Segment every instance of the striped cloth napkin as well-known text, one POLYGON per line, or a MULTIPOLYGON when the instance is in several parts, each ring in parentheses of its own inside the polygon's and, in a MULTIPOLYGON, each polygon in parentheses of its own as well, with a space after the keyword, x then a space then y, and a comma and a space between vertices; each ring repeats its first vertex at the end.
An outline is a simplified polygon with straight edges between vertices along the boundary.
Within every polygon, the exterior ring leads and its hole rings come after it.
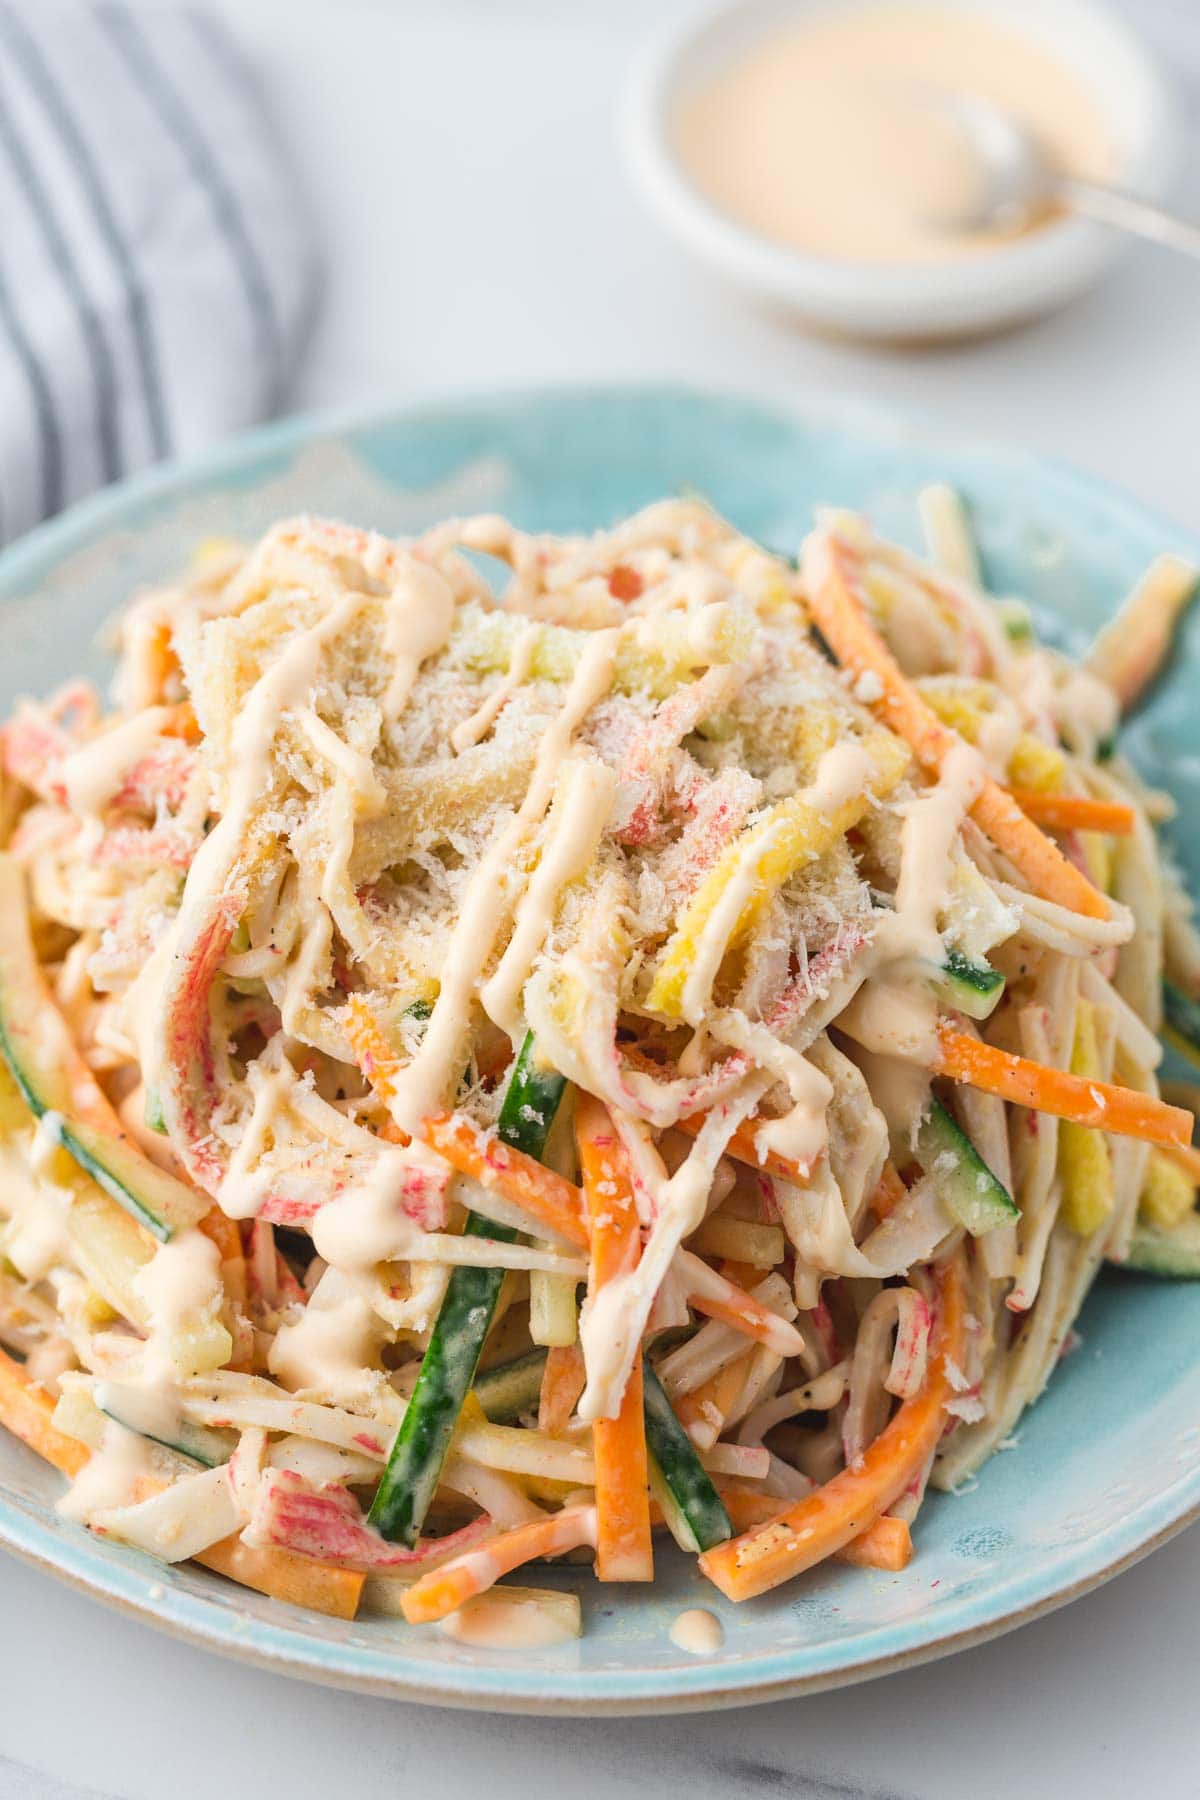
POLYGON ((273 130, 252 70, 217 17, 201 12, 149 12, 116 4, 50 4, 45 0, 0 0, 0 542, 9 540, 74 500, 152 462, 190 452, 282 408, 311 314, 316 271, 312 234, 298 184, 273 130))

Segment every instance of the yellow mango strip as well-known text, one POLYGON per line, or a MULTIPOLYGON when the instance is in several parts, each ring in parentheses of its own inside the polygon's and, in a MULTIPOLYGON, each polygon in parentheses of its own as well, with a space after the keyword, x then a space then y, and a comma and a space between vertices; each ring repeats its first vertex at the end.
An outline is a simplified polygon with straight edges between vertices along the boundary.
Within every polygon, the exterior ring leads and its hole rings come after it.
POLYGON ((681 1016, 685 984, 696 960, 701 939, 728 892, 749 878, 749 888, 725 937, 725 951, 745 936, 792 874, 817 860, 861 820, 873 802, 885 797, 899 781, 909 758, 890 733, 877 733, 863 743, 876 767, 861 792, 827 809, 799 794, 772 806, 730 843, 690 900, 663 952, 646 1002, 649 1010, 670 1018, 681 1016))
POLYGON ((1149 1158, 1138 1207, 1139 1217, 1164 1230, 1171 1230, 1192 1212, 1196 1197, 1196 1180, 1162 1153, 1154 1152, 1149 1158))
MULTIPOLYGON (((1115 1195, 1109 1147, 1101 1131, 1066 1119, 1060 1126, 1058 1141, 1059 1172, 1062 1185, 1061 1218, 1077 1234, 1087 1237, 1098 1229, 1113 1211, 1115 1195)), ((1093 1005, 1082 998, 1077 1007, 1070 1073, 1087 1080, 1098 1080, 1101 1075, 1093 1005)))

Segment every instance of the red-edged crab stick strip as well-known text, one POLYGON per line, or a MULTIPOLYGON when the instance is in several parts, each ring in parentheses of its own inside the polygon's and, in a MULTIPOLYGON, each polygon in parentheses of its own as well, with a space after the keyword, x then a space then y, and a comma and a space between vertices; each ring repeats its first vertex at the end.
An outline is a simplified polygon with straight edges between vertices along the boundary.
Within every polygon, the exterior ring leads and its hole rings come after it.
POLYGON ((1055 831, 1085 830, 1109 835, 1124 836, 1132 834, 1136 824, 1136 814, 1133 807, 1121 803, 1080 796, 1013 789, 1009 795, 1027 816, 1037 824, 1055 831))
MULTIPOLYGON (((198 1553, 193 1559, 229 1579, 268 1596, 340 1618, 355 1617, 365 1575, 284 1551, 252 1549, 233 1535, 198 1553)), ((53 1403, 17 1363, 0 1350, 0 1421, 43 1459, 68 1476, 75 1476, 91 1457, 88 1447, 58 1430, 52 1422, 53 1403)))
POLYGON ((944 1406, 954 1393, 949 1370, 962 1362, 965 1336, 965 1310, 961 1269, 956 1261, 947 1266, 942 1277, 937 1347, 923 1392, 902 1404, 859 1461, 767 1523, 704 1553, 699 1560, 703 1571, 730 1600, 741 1601, 765 1593, 841 1550, 873 1526, 897 1499, 934 1451, 945 1427, 944 1406))
POLYGON ((586 1545, 594 1545, 596 1538, 596 1509, 591 1504, 565 1508, 553 1517, 536 1520, 501 1534, 455 1558, 419 1579, 403 1596, 401 1604, 405 1619, 411 1624, 433 1623, 458 1610, 465 1602, 495 1585, 504 1575, 529 1562, 566 1553, 586 1545))
MULTIPOLYGON (((595 1419, 592 1428, 595 1471, 597 1578, 601 1581, 649 1581, 654 1578, 641 1357, 635 1355, 616 1417, 595 1419)), ((576 1103, 575 1128, 590 1235, 588 1297, 636 1270, 641 1254, 640 1230, 627 1159, 606 1108, 592 1096, 581 1094, 576 1103)))
MULTIPOLYGON (((926 771, 937 772, 949 753, 962 742, 957 733, 942 723, 908 681, 886 644, 871 625, 855 586, 860 558, 851 548, 827 533, 821 541, 823 554, 808 585, 807 599, 812 616, 842 665, 855 676, 874 675, 882 692, 872 707, 883 722, 904 739, 926 771)), ((1088 917, 1108 917, 1107 901, 1082 872, 1073 866, 1002 787, 987 777, 970 812, 978 825, 1022 874, 1033 892, 1088 917)))
POLYGON ((944 1023, 939 1030, 939 1050, 934 1072, 1017 1105, 1112 1133, 1137 1138, 1178 1151, 1190 1146, 1194 1122, 1191 1114, 1149 1095, 1117 1085, 1050 1068, 958 1032, 944 1023))

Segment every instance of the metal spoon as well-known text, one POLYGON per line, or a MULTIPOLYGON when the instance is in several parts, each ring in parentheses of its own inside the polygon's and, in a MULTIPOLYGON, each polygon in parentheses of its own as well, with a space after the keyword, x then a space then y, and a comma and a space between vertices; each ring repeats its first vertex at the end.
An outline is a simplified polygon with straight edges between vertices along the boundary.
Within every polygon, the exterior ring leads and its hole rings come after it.
POLYGON ((1200 226, 1109 185, 1059 175, 1047 166, 1031 136, 1007 111, 976 95, 938 90, 935 103, 949 114, 970 145, 981 171, 976 203, 950 217, 942 215, 937 222, 946 228, 965 231, 1033 222, 1058 206, 1200 259, 1200 226))

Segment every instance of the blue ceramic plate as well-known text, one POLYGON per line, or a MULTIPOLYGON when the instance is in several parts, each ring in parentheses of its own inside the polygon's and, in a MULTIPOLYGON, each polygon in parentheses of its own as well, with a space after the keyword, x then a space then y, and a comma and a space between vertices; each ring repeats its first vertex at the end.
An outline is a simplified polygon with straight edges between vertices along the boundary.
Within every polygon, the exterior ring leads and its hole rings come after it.
MULTIPOLYGON (((450 1704, 517 1711, 627 1711, 737 1704, 863 1678, 978 1641, 1061 1603, 1126 1566, 1200 1513, 1200 1289, 1106 1273, 1081 1317, 1082 1344, 1063 1364, 1011 1450, 996 1456, 967 1493, 933 1497, 920 1516, 915 1561, 898 1577, 833 1566, 739 1610, 724 1603, 684 1558, 664 1554, 654 1591, 600 1587, 564 1571, 547 1579, 581 1582, 587 1631, 579 1644, 538 1653, 481 1651, 382 1619, 340 1623, 275 1605, 195 1568, 167 1569, 58 1519, 52 1507, 60 1480, 0 1432, 0 1540, 35 1563, 99 1597, 204 1646, 313 1679, 450 1704), (667 1631, 679 1609, 699 1603, 720 1612, 727 1637, 718 1655, 696 1660, 673 1647, 667 1631)), ((704 493, 742 528, 777 547, 795 547, 817 503, 835 501, 867 509, 885 532, 915 543, 914 495, 925 480, 947 478, 968 496, 993 590, 1032 598, 1044 630, 1079 643, 1156 552, 1170 547, 1200 559, 1200 544, 1117 493, 1031 457, 960 441, 938 427, 847 405, 789 411, 732 397, 640 388, 516 395, 333 423, 287 423, 179 472, 158 473, 85 505, 0 558, 0 597, 7 601, 0 703, 49 686, 89 662, 96 628, 135 583, 169 574, 204 535, 253 533, 286 510, 317 509, 401 533, 457 511, 502 509, 526 527, 571 531, 604 526, 637 506, 687 485, 704 493)), ((1200 818, 1200 738, 1193 699, 1200 681, 1200 617, 1193 618, 1177 670, 1127 734, 1146 772, 1175 791, 1187 822, 1200 818)), ((1177 848, 1200 887, 1200 844, 1184 829, 1177 848)))

